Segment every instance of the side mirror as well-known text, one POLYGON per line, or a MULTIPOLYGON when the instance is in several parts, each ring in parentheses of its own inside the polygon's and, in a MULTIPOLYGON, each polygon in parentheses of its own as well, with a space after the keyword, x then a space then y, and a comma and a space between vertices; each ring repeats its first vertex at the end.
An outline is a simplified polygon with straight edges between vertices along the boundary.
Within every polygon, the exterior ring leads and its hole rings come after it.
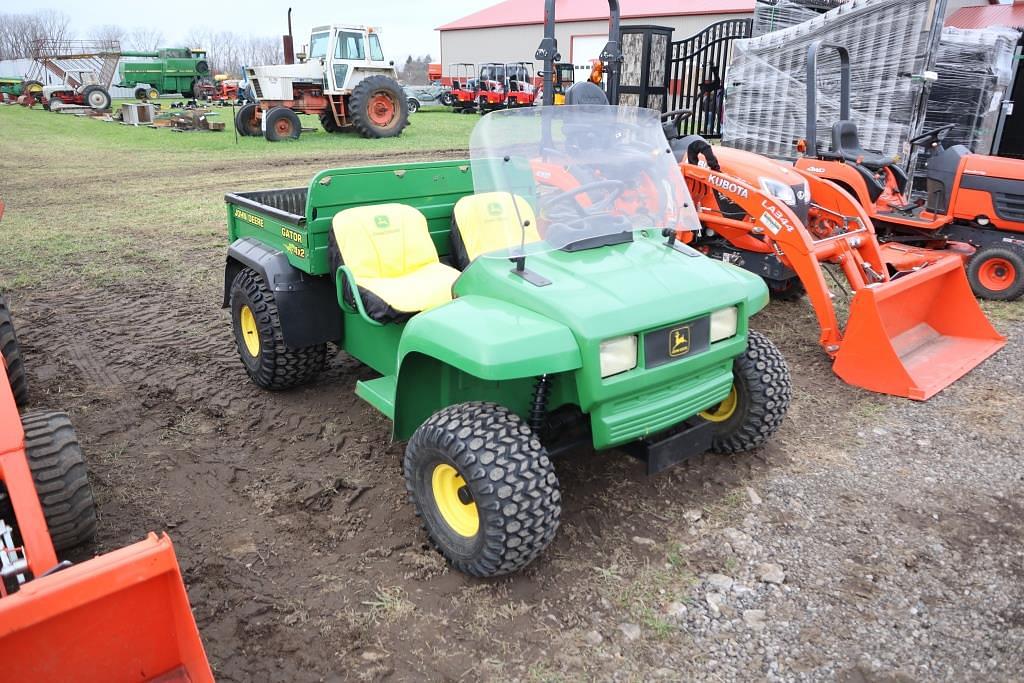
POLYGON ((394 67, 395 63, 393 60, 391 61, 389 61, 389 66, 390 66, 394 67))

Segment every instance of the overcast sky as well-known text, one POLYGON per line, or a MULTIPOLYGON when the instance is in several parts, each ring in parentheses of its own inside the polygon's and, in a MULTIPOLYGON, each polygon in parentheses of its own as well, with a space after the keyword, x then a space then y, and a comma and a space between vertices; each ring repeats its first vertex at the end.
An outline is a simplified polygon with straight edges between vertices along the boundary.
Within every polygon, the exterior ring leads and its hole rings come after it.
POLYGON ((434 28, 493 4, 499 0, 373 0, 358 2, 325 3, 306 0, 248 0, 228 3, 205 0, 159 0, 155 2, 135 3, 122 0, 40 0, 39 5, 31 0, 27 5, 16 5, 4 11, 32 11, 38 9, 56 9, 71 17, 72 32, 86 38, 93 27, 106 24, 119 24, 130 30, 139 26, 158 27, 163 33, 167 47, 179 44, 189 29, 229 30, 244 34, 268 36, 285 34, 287 8, 291 5, 296 49, 307 42, 310 26, 334 23, 362 24, 380 27, 385 50, 389 57, 397 59, 409 54, 419 55, 430 53, 436 60, 439 56, 439 35, 434 28))

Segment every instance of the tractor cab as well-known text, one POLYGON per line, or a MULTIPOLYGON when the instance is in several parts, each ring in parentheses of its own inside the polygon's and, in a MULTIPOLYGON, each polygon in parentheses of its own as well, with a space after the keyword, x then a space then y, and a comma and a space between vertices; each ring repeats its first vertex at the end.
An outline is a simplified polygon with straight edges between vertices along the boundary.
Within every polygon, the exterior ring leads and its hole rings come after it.
POLYGON ((377 30, 371 27, 351 25, 333 25, 312 28, 307 63, 319 64, 322 68, 322 73, 328 93, 341 94, 345 91, 350 91, 362 77, 365 70, 379 69, 382 74, 390 75, 392 71, 385 57, 377 30))

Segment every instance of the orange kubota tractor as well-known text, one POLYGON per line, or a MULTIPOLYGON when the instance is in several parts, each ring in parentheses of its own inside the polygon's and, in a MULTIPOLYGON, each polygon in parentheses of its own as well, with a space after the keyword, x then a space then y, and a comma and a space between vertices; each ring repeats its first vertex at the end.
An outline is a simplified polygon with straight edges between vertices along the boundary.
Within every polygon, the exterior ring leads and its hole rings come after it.
POLYGON ((49 411, 19 414, 18 405, 26 398, 24 368, 7 307, 0 297, 0 341, 6 373, 0 374, 0 601, 0 657, 3 681, 109 683, 186 681, 193 683, 213 680, 169 537, 150 534, 145 540, 78 564, 58 561, 57 552, 89 541, 96 528, 96 514, 81 449, 67 415, 49 411))
POLYGON ((929 151, 926 174, 927 196, 922 202, 911 199, 912 179, 893 157, 861 147, 857 128, 850 116, 850 56, 847 48, 818 41, 809 48, 807 70, 807 138, 798 145, 805 154, 795 164, 803 171, 839 184, 859 201, 870 216, 883 240, 938 248, 965 243, 977 250, 968 262, 967 275, 976 296, 996 300, 1014 300, 1024 294, 1024 161, 972 154, 966 146, 958 145, 945 149, 941 140, 954 126, 948 125, 915 137, 910 142, 929 151), (841 75, 840 120, 833 125, 831 147, 823 150, 817 141, 817 60, 822 49, 833 50, 839 54, 841 75))
POLYGON ((928 399, 1000 349, 1006 343, 986 319, 971 292, 959 254, 893 243, 880 245, 867 212, 844 189, 804 171, 742 150, 714 148, 700 136, 682 136, 680 128, 689 111, 665 114, 666 132, 700 212, 704 232, 690 241, 693 247, 761 275, 776 298, 796 298, 806 290, 820 327, 819 343, 834 361, 833 370, 846 382, 869 390, 920 400, 928 399), (853 295, 845 325, 840 321, 827 280, 834 275, 824 265, 832 264, 840 271, 853 295))

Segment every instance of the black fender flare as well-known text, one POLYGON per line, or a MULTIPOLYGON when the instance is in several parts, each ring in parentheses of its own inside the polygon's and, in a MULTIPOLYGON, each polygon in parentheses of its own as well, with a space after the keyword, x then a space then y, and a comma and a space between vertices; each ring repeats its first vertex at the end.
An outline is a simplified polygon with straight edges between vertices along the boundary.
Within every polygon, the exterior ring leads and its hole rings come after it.
POLYGON ((268 246, 255 238, 239 238, 229 246, 225 266, 222 308, 230 305, 230 290, 235 277, 244 268, 249 267, 260 275, 274 294, 285 344, 292 349, 299 349, 328 342, 340 343, 343 336, 343 321, 334 283, 329 276, 313 276, 291 265, 285 253, 268 246))

